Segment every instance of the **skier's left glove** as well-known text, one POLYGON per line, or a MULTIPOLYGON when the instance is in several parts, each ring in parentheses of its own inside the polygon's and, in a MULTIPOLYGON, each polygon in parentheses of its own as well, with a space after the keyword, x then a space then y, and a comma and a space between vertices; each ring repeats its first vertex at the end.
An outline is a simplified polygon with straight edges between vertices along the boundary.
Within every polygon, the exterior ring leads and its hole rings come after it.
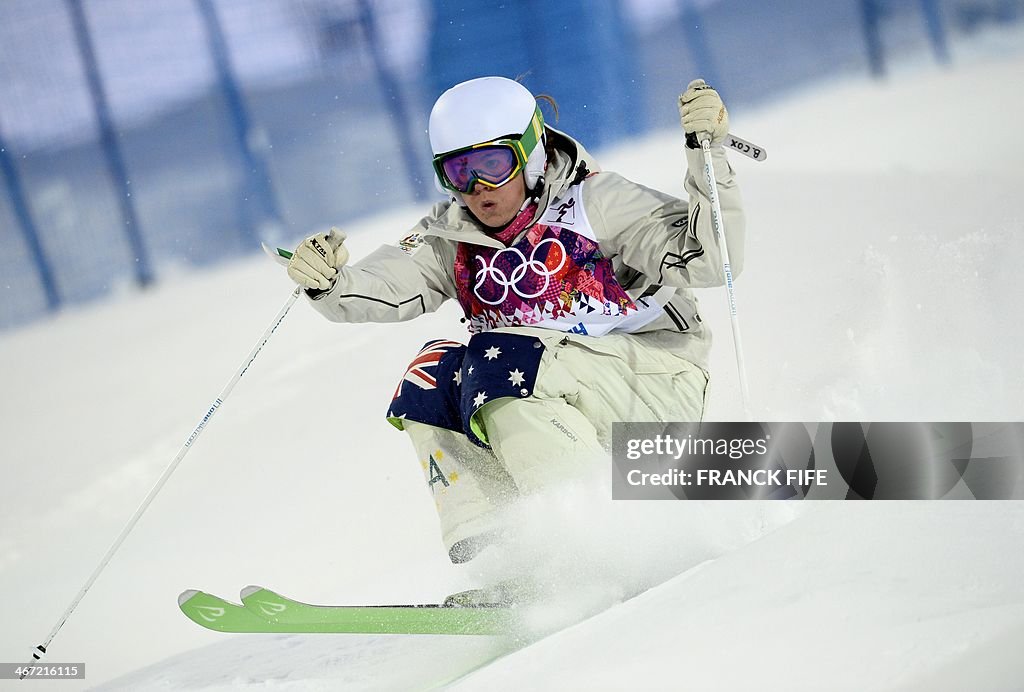
POLYGON ((346 237, 339 229, 332 227, 329 233, 318 233, 304 240, 295 251, 287 267, 288 276, 298 284, 311 291, 326 291, 332 288, 337 279, 338 271, 348 260, 350 254, 343 244, 346 237))
POLYGON ((701 79, 691 81, 684 93, 678 97, 678 106, 681 122, 686 135, 686 143, 688 147, 698 149, 700 140, 709 139, 713 145, 722 143, 728 133, 728 112, 719 94, 701 79))

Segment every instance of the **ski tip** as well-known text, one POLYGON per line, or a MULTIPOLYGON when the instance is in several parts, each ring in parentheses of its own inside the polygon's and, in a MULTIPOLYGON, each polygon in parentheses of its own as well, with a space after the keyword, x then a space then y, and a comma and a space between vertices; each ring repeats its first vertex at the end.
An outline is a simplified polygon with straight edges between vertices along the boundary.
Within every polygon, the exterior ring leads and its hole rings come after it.
POLYGON ((240 595, 243 600, 247 598, 254 593, 263 590, 263 587, 256 585, 249 585, 241 590, 240 595))
POLYGON ((190 589, 182 592, 178 598, 178 604, 180 608, 182 606, 200 592, 198 590, 194 590, 190 589))

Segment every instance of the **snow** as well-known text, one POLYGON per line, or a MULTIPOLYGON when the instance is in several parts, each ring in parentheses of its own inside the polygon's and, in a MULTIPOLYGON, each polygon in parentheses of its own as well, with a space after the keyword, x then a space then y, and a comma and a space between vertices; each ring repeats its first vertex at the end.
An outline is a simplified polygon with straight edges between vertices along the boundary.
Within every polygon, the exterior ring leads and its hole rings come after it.
POLYGON ((621 690, 638 688, 716 690, 773 689, 798 690, 909 690, 1018 689, 1024 678, 1024 664, 1007 648, 978 667, 974 658, 987 656, 996 641, 1024 643, 1024 557, 1012 548, 1024 529, 1024 510, 994 503, 966 503, 950 511, 928 503, 894 502, 864 506, 822 503, 768 536, 687 572, 630 602, 501 660, 452 689, 523 689, 539 678, 543 689, 621 690), (982 527, 993 531, 997 537, 978 537, 982 527))
MULTIPOLYGON (((736 285, 755 416, 767 420, 1024 420, 1024 385, 1016 269, 1024 257, 1024 220, 1019 208, 1022 91, 1013 88, 1024 66, 1020 29, 991 33, 960 50, 950 70, 908 61, 881 84, 860 77, 804 89, 760 110, 733 113, 733 131, 770 151, 766 164, 735 157, 748 214, 747 263, 736 285)), ((607 503, 600 485, 583 484, 519 507, 521 536, 538 538, 537 549, 513 557, 562 589, 549 616, 567 620, 667 578, 645 594, 484 667, 452 686, 456 689, 819 689, 854 690, 1021 689, 1024 639, 1024 506, 1011 502, 735 503, 607 503)), ((301 303, 295 307, 50 647, 50 662, 85 661, 87 680, 32 684, 52 689, 406 689, 440 684, 503 650, 493 639, 264 636, 229 637, 197 628, 176 610, 177 593, 192 587, 229 597, 253 582, 314 603, 432 601, 493 575, 494 562, 455 568, 442 555, 432 506, 408 442, 382 419, 399 372, 427 338, 463 336, 454 306, 404 325, 332 325, 301 303)), ((148 291, 80 309, 0 337, 3 501, 0 514, 0 661, 27 661, 287 297, 291 282, 265 258, 246 258, 211 272, 184 275, 148 291)), ((681 136, 663 131, 601 154, 604 167, 667 191, 680 190, 681 136)), ((724 294, 709 289, 701 294, 703 313, 716 335, 709 419, 726 420, 742 415, 724 294)), ((409 207, 348 229, 354 257, 400 236, 421 212, 409 207)))

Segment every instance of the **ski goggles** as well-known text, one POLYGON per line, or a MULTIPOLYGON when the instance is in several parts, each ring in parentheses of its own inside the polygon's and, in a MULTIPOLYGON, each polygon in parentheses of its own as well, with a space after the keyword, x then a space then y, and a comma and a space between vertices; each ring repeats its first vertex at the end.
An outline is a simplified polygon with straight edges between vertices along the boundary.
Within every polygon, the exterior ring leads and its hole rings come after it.
POLYGON ((433 164, 437 177, 443 187, 459 193, 470 193, 477 182, 494 190, 510 181, 525 167, 530 154, 539 143, 543 129, 543 120, 539 107, 535 111, 528 127, 524 133, 447 152, 434 157, 433 164))

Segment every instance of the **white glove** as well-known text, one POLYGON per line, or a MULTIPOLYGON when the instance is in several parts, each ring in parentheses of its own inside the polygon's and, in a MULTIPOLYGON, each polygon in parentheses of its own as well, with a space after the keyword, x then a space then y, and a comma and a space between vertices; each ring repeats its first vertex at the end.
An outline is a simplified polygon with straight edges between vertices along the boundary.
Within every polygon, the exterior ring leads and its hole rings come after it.
POLYGON ((290 278, 305 289, 326 291, 332 288, 337 278, 338 271, 348 260, 350 254, 343 244, 346 237, 339 229, 332 227, 328 234, 320 233, 312 236, 303 241, 295 251, 288 265, 287 271, 290 278))
POLYGON ((678 105, 682 126, 687 135, 687 145, 699 148, 697 142, 709 138, 712 144, 721 144, 728 133, 728 113, 723 102, 718 93, 700 78, 691 82, 684 93, 678 98, 678 105), (696 141, 691 144, 691 139, 696 141))

